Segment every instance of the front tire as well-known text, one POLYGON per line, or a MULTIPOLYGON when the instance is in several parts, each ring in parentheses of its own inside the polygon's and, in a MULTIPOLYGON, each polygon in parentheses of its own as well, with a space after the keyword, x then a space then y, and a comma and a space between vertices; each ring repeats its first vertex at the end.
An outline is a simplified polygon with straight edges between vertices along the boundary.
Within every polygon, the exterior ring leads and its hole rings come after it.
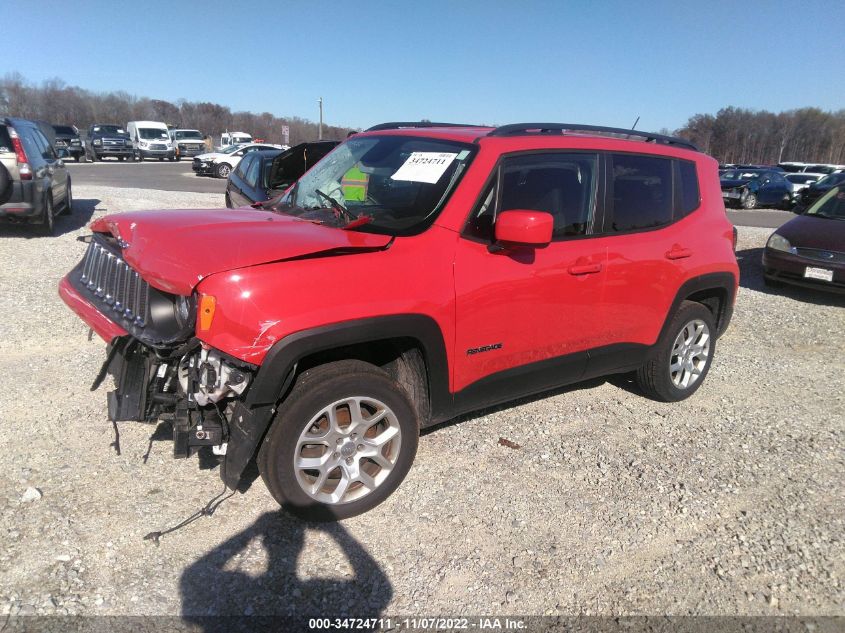
POLYGON ((259 451, 258 465, 262 478, 272 495, 283 507, 304 518, 315 520, 334 520, 354 516, 372 509, 386 499, 400 484, 409 470, 416 453, 419 431, 419 420, 415 409, 402 386, 379 368, 361 361, 347 360, 322 365, 308 370, 300 375, 289 395, 280 406, 259 451))
POLYGON ((215 172, 216 176, 223 179, 227 178, 231 172, 231 166, 226 163, 222 163, 216 167, 215 172))
POLYGON ((708 308, 698 302, 684 301, 672 319, 664 335, 653 349, 644 365, 637 371, 636 381, 641 390, 647 395, 655 399, 668 402, 676 402, 690 397, 702 384, 709 370, 715 352, 716 330, 712 313, 708 308))

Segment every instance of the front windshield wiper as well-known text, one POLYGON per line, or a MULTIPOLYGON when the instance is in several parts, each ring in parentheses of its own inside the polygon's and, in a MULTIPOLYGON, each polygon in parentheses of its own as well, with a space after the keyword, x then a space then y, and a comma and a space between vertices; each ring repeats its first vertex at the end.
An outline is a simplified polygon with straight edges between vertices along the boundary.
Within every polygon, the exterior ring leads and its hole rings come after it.
POLYGON ((316 188, 313 191, 329 203, 336 212, 341 216, 346 218, 347 222, 352 222, 358 219, 358 218, 348 211, 348 209, 335 199, 316 188))

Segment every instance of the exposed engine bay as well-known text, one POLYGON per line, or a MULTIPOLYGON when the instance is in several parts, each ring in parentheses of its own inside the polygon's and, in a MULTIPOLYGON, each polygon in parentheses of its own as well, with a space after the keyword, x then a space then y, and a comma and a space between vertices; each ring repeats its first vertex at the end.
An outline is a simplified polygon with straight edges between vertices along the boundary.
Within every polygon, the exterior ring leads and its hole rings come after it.
POLYGON ((167 354, 161 350, 148 347, 133 337, 120 337, 110 346, 108 357, 92 389, 96 389, 108 373, 114 377, 116 389, 108 393, 108 414, 111 421, 140 421, 144 422, 169 421, 173 425, 174 457, 188 457, 200 447, 211 446, 215 454, 225 455, 229 436, 229 418, 233 402, 245 392, 252 379, 255 368, 207 347, 194 339, 167 354))

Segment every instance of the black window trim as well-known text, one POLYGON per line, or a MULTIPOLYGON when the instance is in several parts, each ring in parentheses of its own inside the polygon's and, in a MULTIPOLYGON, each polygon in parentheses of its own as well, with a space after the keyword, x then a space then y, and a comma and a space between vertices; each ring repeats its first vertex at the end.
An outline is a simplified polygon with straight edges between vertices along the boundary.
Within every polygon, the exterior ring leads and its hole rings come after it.
POLYGON ((460 234, 461 238, 481 244, 492 244, 495 240, 493 235, 488 239, 473 235, 469 231, 471 220, 484 202, 485 195, 491 186, 498 188, 495 194, 494 209, 495 215, 498 215, 501 195, 501 172, 505 160, 525 156, 547 154, 589 154, 597 157, 595 178, 594 183, 595 193, 593 201, 593 213, 586 233, 582 235, 553 237, 552 243, 581 240, 598 236, 602 234, 594 232, 596 226, 603 224, 605 207, 605 187, 603 151, 578 148, 543 148, 541 149, 517 150, 500 154, 493 168, 482 186, 476 199, 465 219, 460 234))
POLYGON ((700 210, 702 206, 701 192, 698 163, 693 161, 663 154, 610 150, 601 150, 605 157, 604 165, 605 177, 605 189, 606 201, 603 226, 603 232, 595 235, 602 237, 614 237, 661 230, 674 225, 700 210), (651 158, 660 158, 673 161, 672 174, 673 179, 672 192, 673 196, 672 207, 672 221, 655 226, 621 231, 610 230, 610 225, 612 221, 613 207, 613 185, 611 176, 612 172, 612 154, 621 154, 641 156, 651 158), (682 215, 678 214, 680 186, 674 183, 678 178, 680 169, 678 162, 682 160, 694 164, 699 187, 698 206, 693 210, 682 215))

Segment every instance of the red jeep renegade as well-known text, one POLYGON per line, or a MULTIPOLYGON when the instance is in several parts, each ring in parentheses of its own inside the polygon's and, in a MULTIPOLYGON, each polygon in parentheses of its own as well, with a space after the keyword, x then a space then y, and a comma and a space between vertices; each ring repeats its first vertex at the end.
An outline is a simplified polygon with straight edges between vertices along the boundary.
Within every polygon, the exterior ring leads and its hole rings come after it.
POLYGON ((708 374, 717 339, 731 319, 738 278, 733 227, 725 215, 716 162, 682 139, 620 129, 564 124, 525 124, 491 128, 449 124, 395 123, 380 125, 353 136, 325 157, 278 199, 247 209, 128 212, 96 220, 83 260, 60 282, 60 296, 108 343, 108 356, 94 387, 110 372, 117 388, 107 395, 110 420, 171 421, 177 457, 207 445, 224 458, 221 471, 225 484, 237 488, 246 465, 255 457, 266 485, 280 504, 308 517, 348 517, 375 507, 401 483, 414 459, 420 429, 466 412, 608 373, 634 372, 645 395, 674 402, 692 396, 708 374))

